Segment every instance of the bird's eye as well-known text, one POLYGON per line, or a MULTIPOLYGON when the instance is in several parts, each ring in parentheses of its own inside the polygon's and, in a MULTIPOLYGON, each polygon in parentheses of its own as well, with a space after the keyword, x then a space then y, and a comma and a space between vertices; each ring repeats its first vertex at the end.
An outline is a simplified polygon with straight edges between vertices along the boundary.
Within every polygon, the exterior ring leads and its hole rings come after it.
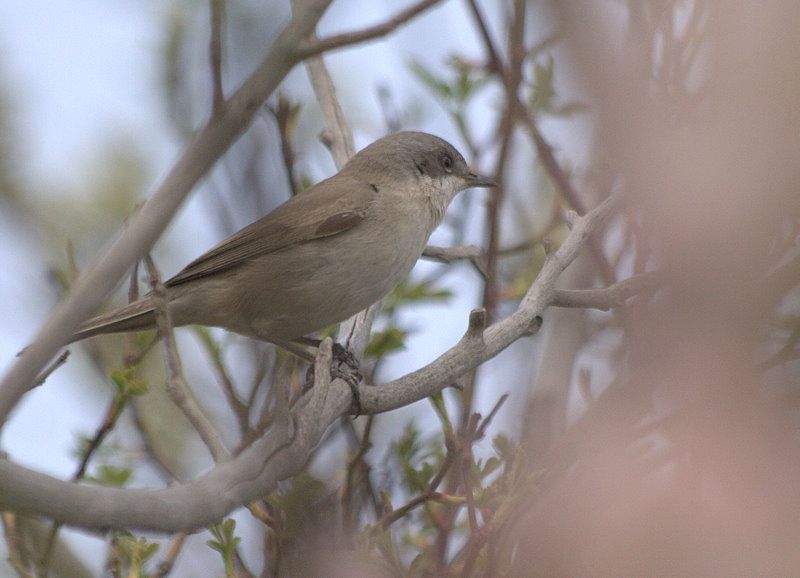
POLYGON ((440 159, 440 163, 443 168, 447 173, 452 172, 453 166, 453 160, 450 155, 445 153, 441 155, 440 159))

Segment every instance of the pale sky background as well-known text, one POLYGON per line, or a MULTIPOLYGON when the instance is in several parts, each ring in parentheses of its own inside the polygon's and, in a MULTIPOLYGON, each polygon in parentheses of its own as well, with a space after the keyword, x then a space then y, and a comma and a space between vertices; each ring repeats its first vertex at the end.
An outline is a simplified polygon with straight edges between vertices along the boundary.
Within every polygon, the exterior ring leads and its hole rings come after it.
MULTIPOLYGON (((151 0, 33 0, 0 2, 0 78, 11 95, 24 163, 18 168, 31 189, 46 194, 80 194, 86 170, 108 138, 120 134, 137 143, 147 143, 146 156, 153 175, 143 196, 149 193, 180 152, 181 144, 167 124, 159 89, 165 14, 174 3, 151 0)), ((385 132, 376 94, 378 85, 389 86, 399 107, 418 101, 422 109, 412 128, 429 131, 457 143, 457 133, 444 112, 406 68, 410 58, 422 59, 440 70, 447 56, 454 52, 481 59, 481 45, 463 2, 449 1, 424 14, 386 40, 335 53, 326 58, 342 104, 355 133, 358 149, 385 132)), ((107 393, 78 384, 98 381, 79 347, 73 347, 73 357, 42 387, 26 396, 3 435, 2 448, 21 464, 64 478, 74 472, 75 435, 95 431, 107 402, 107 393)), ((0 371, 5 371, 17 351, 27 343, 55 304, 55 292, 47 281, 41 233, 12 220, 0 205, 0 356, 0 371)), ((396 377, 431 360, 457 341, 466 326, 468 311, 480 302, 481 280, 466 266, 457 266, 440 283, 455 292, 455 298, 443 305, 418 307, 408 323, 418 329, 405 352, 392 356, 385 366, 385 379, 396 377)), ((317 181, 335 170, 324 148, 314 141, 321 122, 301 66, 288 77, 281 89, 305 104, 297 141, 311 143, 307 151, 298 151, 301 164, 317 181)), ((215 230, 192 231, 189 221, 208 222, 202 213, 209 205, 198 202, 199 191, 180 212, 166 238, 179 262, 162 264, 166 276, 220 240, 215 230)), ((338 0, 320 25, 320 33, 357 29, 382 20, 411 2, 338 0)), ((508 364, 509 357, 530 358, 531 340, 521 341, 522 351, 509 351, 480 371, 496 385, 482 389, 478 404, 485 411, 502 392, 502 384, 520 380, 514 375, 503 375, 501 369, 521 371, 525 365, 508 364)), ((588 126, 544 121, 549 136, 578 163, 588 155, 588 126)), ((478 135, 489 136, 494 128, 495 91, 486 89, 473 111, 473 126, 478 135)), ((99 573, 104 550, 96 539, 72 530, 64 534, 79 545, 81 554, 99 573)), ((482 242, 480 208, 486 192, 472 190, 474 226, 467 243, 482 242)), ((519 393, 498 418, 498 427, 514 432, 513 419, 525 398, 519 393)), ((403 424, 411 415, 433 419, 426 401, 394 413, 390 420, 403 424)), ((197 549, 196 567, 217 568, 220 559, 208 548, 197 549)), ((206 74, 206 46, 201 43, 195 56, 199 78, 206 74)), ((198 22, 207 22, 208 2, 194 3, 198 22)), ((277 2, 274 25, 280 26, 289 15, 285 6, 277 2)), ((236 87, 245 71, 229 72, 227 92, 236 87)), ((447 245, 449 232, 440 229, 431 241, 447 245)), ((428 272, 436 265, 422 262, 416 274, 428 272)), ((172 575, 192 575, 188 565, 172 575)), ((495 2, 483 1, 484 13, 495 2)), ((488 172, 490 163, 478 168, 488 172)))

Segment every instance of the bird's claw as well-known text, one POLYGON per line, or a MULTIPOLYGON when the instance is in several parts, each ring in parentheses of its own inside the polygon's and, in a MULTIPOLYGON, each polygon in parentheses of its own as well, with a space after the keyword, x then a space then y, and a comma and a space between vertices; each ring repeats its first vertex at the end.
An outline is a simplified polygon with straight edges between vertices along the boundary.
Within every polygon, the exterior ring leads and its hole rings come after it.
MULTIPOLYGON (((354 354, 347 348, 337 343, 333 343, 333 361, 331 369, 331 377, 341 379, 345 381, 351 389, 355 411, 356 418, 361 412, 360 396, 358 386, 363 378, 359 370, 359 364, 354 354)), ((307 386, 306 390, 312 386, 314 382, 314 367, 312 363, 308 370, 307 377, 307 386)))

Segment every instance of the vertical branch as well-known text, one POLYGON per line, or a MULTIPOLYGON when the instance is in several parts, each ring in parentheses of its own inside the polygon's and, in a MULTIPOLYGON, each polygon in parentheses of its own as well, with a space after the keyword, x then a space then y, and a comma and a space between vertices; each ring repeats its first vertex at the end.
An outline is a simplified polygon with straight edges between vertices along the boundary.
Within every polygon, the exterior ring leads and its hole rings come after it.
POLYGON ((335 87, 321 56, 316 56, 306 60, 306 66, 319 104, 322 110, 326 126, 321 135, 321 139, 331 152, 338 169, 342 168, 355 153, 351 129, 336 96, 335 87))
POLYGON ((230 454, 223 444, 219 435, 200 406, 192 391, 185 380, 174 337, 174 330, 171 317, 167 303, 166 290, 160 279, 158 272, 152 260, 148 255, 145 260, 153 289, 152 293, 154 301, 157 328, 163 340, 167 370, 167 390, 173 401, 181 410, 195 429, 212 455, 215 462, 222 462, 230 458, 230 454))
POLYGON ((222 85, 221 61, 222 59, 222 29, 224 21, 225 9, 225 5, 224 0, 210 0, 211 26, 211 36, 209 50, 210 60, 212 75, 213 97, 212 106, 212 116, 216 116, 224 104, 224 95, 222 85))
MULTIPOLYGON (((497 129, 497 139, 501 144, 493 176, 497 185, 491 192, 487 208, 486 223, 487 235, 485 265, 485 281, 482 299, 482 307, 487 311, 488 323, 493 318, 497 305, 497 263, 499 251, 499 237, 500 215, 505 189, 504 173, 509 158, 519 102, 518 91, 522 76, 521 67, 525 57, 524 46, 525 17, 526 3, 522 0, 515 0, 513 20, 510 24, 508 52, 510 56, 510 66, 505 67, 490 35, 484 19, 474 0, 468 0, 485 45, 491 67, 503 82, 505 88, 506 106, 497 129)), ((466 424, 471 412, 475 381, 475 372, 471 372, 465 381, 461 420, 462 427, 466 424)))
POLYGON ((300 187, 295 177, 295 155, 292 140, 294 130, 295 120, 299 110, 299 105, 290 103, 287 97, 283 94, 279 92, 276 106, 268 106, 268 108, 273 115, 278 125, 281 142, 281 152, 292 196, 297 195, 300 191, 300 187))

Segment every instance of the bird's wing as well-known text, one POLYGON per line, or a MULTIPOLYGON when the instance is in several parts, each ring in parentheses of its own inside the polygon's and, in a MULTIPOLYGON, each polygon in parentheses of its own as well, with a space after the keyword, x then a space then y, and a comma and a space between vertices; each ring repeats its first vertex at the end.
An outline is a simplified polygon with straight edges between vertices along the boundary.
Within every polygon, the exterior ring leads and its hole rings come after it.
POLYGON ((169 288, 197 279, 211 276, 238 266, 259 256, 277 251, 293 245, 338 234, 352 228, 362 220, 379 190, 373 185, 339 174, 333 179, 328 179, 297 195, 262 218, 222 242, 192 262, 165 283, 169 288))

